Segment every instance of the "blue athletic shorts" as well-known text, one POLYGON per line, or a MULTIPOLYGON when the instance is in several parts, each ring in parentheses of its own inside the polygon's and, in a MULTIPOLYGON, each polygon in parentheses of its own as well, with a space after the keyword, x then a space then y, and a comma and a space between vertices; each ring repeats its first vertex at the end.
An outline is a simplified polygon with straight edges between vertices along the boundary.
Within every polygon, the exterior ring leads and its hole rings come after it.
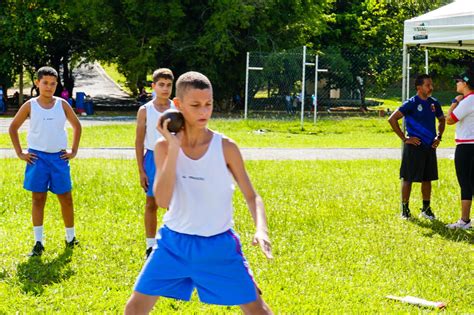
POLYGON ((146 191, 146 195, 150 197, 154 197, 153 189, 153 185, 155 177, 156 168, 154 158, 154 152, 151 150, 147 150, 144 157, 144 166, 145 172, 148 178, 149 185, 148 186, 148 190, 146 191))
POLYGON ((60 158, 64 151, 53 153, 48 153, 31 149, 28 149, 29 152, 36 154, 37 158, 33 164, 27 164, 25 172, 24 187, 27 190, 34 192, 46 192, 49 190, 55 194, 61 194, 66 193, 72 190, 69 161, 60 158))
POLYGON ((195 287, 200 300, 205 303, 223 305, 241 305, 256 301, 258 289, 253 279, 252 273, 245 258, 242 253, 239 237, 232 229, 218 235, 207 237, 178 233, 163 225, 157 236, 157 244, 144 266, 135 284, 134 290, 140 293, 153 296, 160 296, 189 301, 195 287))

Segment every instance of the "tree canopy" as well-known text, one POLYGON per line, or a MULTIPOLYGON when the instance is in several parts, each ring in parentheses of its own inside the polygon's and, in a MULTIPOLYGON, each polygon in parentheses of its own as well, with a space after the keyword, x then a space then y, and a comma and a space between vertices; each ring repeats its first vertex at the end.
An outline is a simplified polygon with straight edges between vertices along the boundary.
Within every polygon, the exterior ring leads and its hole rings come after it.
MULTIPOLYGON (((244 90, 246 51, 278 52, 305 45, 329 55, 330 59, 340 63, 345 54, 351 54, 350 62, 345 61, 344 67, 351 67, 354 62, 366 65, 366 72, 359 75, 378 75, 382 84, 397 78, 401 64, 401 50, 404 20, 436 8, 451 1, 447 0, 420 1, 410 0, 389 1, 369 0, 286 0, 171 0, 163 1, 141 0, 85 0, 77 1, 55 0, 3 0, 0 16, 0 83, 10 86, 22 69, 32 74, 41 66, 47 64, 61 71, 61 84, 72 90, 73 82, 72 69, 80 62, 97 60, 117 64, 119 71, 126 76, 129 88, 136 93, 146 82, 146 75, 159 67, 169 67, 178 75, 189 70, 200 71, 208 75, 215 87, 215 96, 218 101, 225 101, 244 90)), ((434 72, 444 70, 452 58, 460 56, 458 52, 444 52, 434 53, 439 63, 433 67, 434 72)))

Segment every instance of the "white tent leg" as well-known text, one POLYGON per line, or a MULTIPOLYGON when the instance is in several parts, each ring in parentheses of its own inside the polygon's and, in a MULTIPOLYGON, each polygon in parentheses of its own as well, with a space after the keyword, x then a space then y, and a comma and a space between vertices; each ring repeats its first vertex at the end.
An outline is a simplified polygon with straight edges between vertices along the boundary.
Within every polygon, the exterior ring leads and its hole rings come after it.
POLYGON ((425 74, 429 74, 429 63, 428 52, 428 48, 425 48, 425 74))

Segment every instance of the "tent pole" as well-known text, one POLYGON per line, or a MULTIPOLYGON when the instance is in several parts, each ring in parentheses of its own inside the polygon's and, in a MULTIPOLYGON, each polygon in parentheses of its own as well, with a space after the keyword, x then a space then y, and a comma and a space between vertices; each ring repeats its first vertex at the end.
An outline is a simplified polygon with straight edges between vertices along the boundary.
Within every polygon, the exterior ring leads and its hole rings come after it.
POLYGON ((402 55, 403 59, 402 60, 402 92, 401 101, 404 102, 406 98, 406 75, 407 71, 406 67, 407 51, 407 46, 405 45, 403 45, 403 51, 402 55))

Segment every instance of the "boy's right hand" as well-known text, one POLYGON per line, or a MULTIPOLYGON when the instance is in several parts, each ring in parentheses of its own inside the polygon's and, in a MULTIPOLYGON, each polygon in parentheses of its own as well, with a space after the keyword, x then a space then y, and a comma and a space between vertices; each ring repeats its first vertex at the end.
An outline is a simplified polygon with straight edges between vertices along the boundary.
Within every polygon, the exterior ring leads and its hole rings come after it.
POLYGON ((20 159, 25 161, 29 164, 34 164, 34 163, 37 159, 37 155, 33 153, 27 152, 21 152, 18 156, 20 159))
POLYGON ((146 193, 148 190, 149 183, 148 178, 145 172, 141 172, 139 176, 140 176, 140 182, 141 186, 145 191, 146 193))
POLYGON ((179 149, 181 145, 181 139, 182 133, 181 131, 175 134, 174 135, 169 132, 168 127, 169 122, 170 123, 171 119, 167 118, 169 119, 164 120, 163 124, 161 127, 158 123, 157 128, 161 135, 167 140, 169 147, 170 148, 174 148, 179 149))

